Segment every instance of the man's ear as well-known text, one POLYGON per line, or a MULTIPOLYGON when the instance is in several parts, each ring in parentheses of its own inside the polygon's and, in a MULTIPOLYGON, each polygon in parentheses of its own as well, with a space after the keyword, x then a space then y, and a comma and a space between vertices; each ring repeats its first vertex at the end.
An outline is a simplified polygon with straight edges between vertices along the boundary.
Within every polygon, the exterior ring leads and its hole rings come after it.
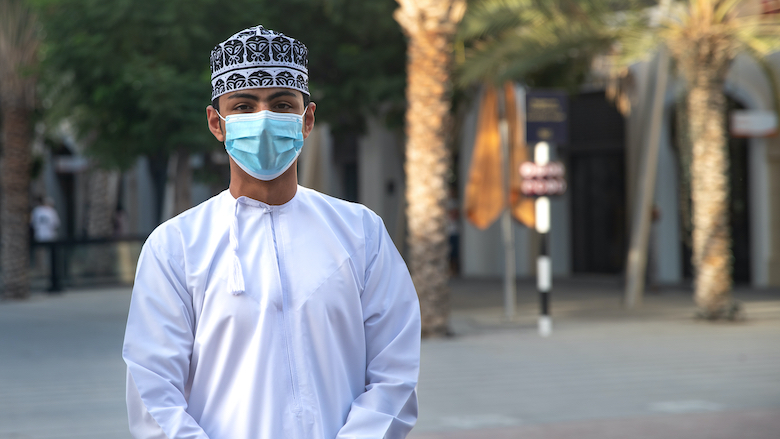
POLYGON ((225 142, 225 137, 224 130, 222 125, 222 121, 216 109, 212 105, 208 105, 206 109, 207 120, 209 129, 216 139, 221 143, 225 142))
POLYGON ((314 102, 310 102, 304 113, 304 117, 303 126, 302 130, 304 139, 308 137, 312 130, 314 126, 315 119, 314 114, 316 109, 316 105, 314 102))

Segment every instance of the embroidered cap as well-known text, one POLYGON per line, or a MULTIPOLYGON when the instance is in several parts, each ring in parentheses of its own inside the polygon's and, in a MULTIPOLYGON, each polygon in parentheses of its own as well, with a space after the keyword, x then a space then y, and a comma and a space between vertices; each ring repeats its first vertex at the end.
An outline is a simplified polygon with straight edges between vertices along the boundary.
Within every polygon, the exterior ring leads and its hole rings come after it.
POLYGON ((258 25, 241 31, 214 47, 211 53, 211 70, 212 100, 228 92, 251 88, 264 88, 279 87, 295 89, 309 96, 307 61, 307 47, 300 41, 258 25))

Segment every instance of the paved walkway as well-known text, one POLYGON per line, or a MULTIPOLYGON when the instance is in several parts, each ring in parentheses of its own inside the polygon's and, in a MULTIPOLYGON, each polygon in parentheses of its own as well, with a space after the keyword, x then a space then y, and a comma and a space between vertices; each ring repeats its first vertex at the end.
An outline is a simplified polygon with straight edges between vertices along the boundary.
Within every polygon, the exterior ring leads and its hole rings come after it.
MULTIPOLYGON (((780 430, 780 290, 738 290, 735 295, 744 302, 748 320, 736 324, 694 322, 689 292, 671 288, 647 296, 642 310, 629 313, 621 308, 619 281, 599 278, 557 281, 553 293, 554 332, 551 338, 541 339, 535 331, 536 298, 531 282, 520 283, 517 319, 506 323, 501 306, 501 284, 495 281, 458 281, 453 283, 453 338, 423 341, 421 378, 419 387, 420 419, 411 437, 418 439, 526 438, 531 439, 575 438, 704 439, 719 438, 778 439, 780 430)), ((129 297, 128 287, 70 291, 61 296, 35 295, 29 302, 0 302, 0 439, 128 439, 124 408, 124 366, 119 355, 129 297)))

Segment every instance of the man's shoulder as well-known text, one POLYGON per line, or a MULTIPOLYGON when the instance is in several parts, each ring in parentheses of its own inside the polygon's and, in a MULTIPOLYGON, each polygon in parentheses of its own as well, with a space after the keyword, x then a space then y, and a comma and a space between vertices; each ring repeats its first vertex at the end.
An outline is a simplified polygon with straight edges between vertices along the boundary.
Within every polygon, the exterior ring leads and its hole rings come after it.
POLYGON ((348 201, 325 194, 310 188, 299 186, 298 190, 300 191, 301 203, 324 214, 326 219, 333 221, 343 221, 355 224, 356 221, 374 223, 381 220, 377 214, 367 207, 359 203, 348 201))
POLYGON ((356 259, 357 267, 364 267, 367 262, 378 250, 382 236, 386 233, 383 221, 377 214, 367 207, 361 204, 333 197, 311 189, 299 188, 295 210, 290 212, 290 217, 296 224, 303 225, 304 230, 297 233, 298 242, 303 243, 304 247, 321 243, 330 250, 325 253, 330 253, 336 248, 343 248, 344 252, 342 256, 356 259))
POLYGON ((204 233, 210 233, 214 227, 218 227, 222 222, 213 220, 220 210, 224 191, 199 204, 165 221, 156 227, 148 237, 147 242, 158 247, 162 247, 169 251, 176 247, 180 247, 183 240, 187 240, 191 239, 193 235, 204 233))

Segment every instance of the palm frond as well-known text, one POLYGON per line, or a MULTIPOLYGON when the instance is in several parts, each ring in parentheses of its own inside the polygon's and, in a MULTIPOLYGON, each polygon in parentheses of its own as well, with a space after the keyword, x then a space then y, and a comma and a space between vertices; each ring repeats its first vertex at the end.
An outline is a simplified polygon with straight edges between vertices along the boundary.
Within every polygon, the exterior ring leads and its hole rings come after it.
POLYGON ((595 32, 582 26, 572 25, 565 29, 559 23, 547 22, 536 26, 528 28, 521 32, 516 32, 503 38, 483 42, 466 52, 467 61, 461 65, 458 76, 460 85, 488 81, 499 83, 507 79, 520 77, 524 74, 567 57, 581 57, 586 53, 590 55, 595 47, 605 51, 611 43, 611 36, 595 32))
POLYGON ((735 16, 738 12, 738 8, 743 0, 721 0, 716 6, 713 16, 713 22, 723 22, 729 20, 729 18, 735 16))
POLYGON ((492 82, 498 84, 506 80, 521 78, 525 75, 538 70, 548 65, 569 58, 590 58, 593 53, 583 51, 583 41, 591 47, 598 47, 605 49, 610 43, 609 39, 595 37, 579 38, 573 37, 550 41, 542 35, 524 35, 513 38, 494 41, 486 44, 479 49, 466 55, 469 62, 463 64, 458 71, 458 82, 462 87, 475 82, 492 82))
POLYGON ((531 0, 496 0, 492 1, 483 1, 469 6, 463 19, 457 37, 459 41, 466 41, 500 34, 506 31, 526 24, 528 19, 528 9, 531 4, 531 0))
POLYGON ((775 110, 780 112, 780 86, 775 70, 766 59, 769 54, 780 51, 780 17, 774 16, 755 17, 736 18, 735 35, 735 43, 740 51, 750 56, 756 61, 768 80, 773 94, 773 102, 775 110))
MULTIPOLYGON (((540 71, 551 65, 559 65, 568 59, 577 65, 599 54, 611 52, 615 43, 623 38, 627 42, 634 41, 627 34, 634 32, 638 35, 643 34, 636 29, 644 29, 648 20, 645 15, 637 14, 639 2, 633 0, 620 2, 605 0, 485 0, 471 5, 463 21, 459 37, 466 47, 465 58, 457 72, 458 83, 463 86, 475 82, 490 82, 499 83, 509 79, 517 80, 534 71, 540 71)), ((636 45, 646 48, 647 42, 636 45)), ((638 50, 628 50, 633 54, 638 50)))
POLYGON ((776 51, 780 50, 780 17, 771 16, 753 16, 738 18, 733 21, 734 25, 735 39, 736 43, 747 48, 762 56, 765 56, 776 51))

